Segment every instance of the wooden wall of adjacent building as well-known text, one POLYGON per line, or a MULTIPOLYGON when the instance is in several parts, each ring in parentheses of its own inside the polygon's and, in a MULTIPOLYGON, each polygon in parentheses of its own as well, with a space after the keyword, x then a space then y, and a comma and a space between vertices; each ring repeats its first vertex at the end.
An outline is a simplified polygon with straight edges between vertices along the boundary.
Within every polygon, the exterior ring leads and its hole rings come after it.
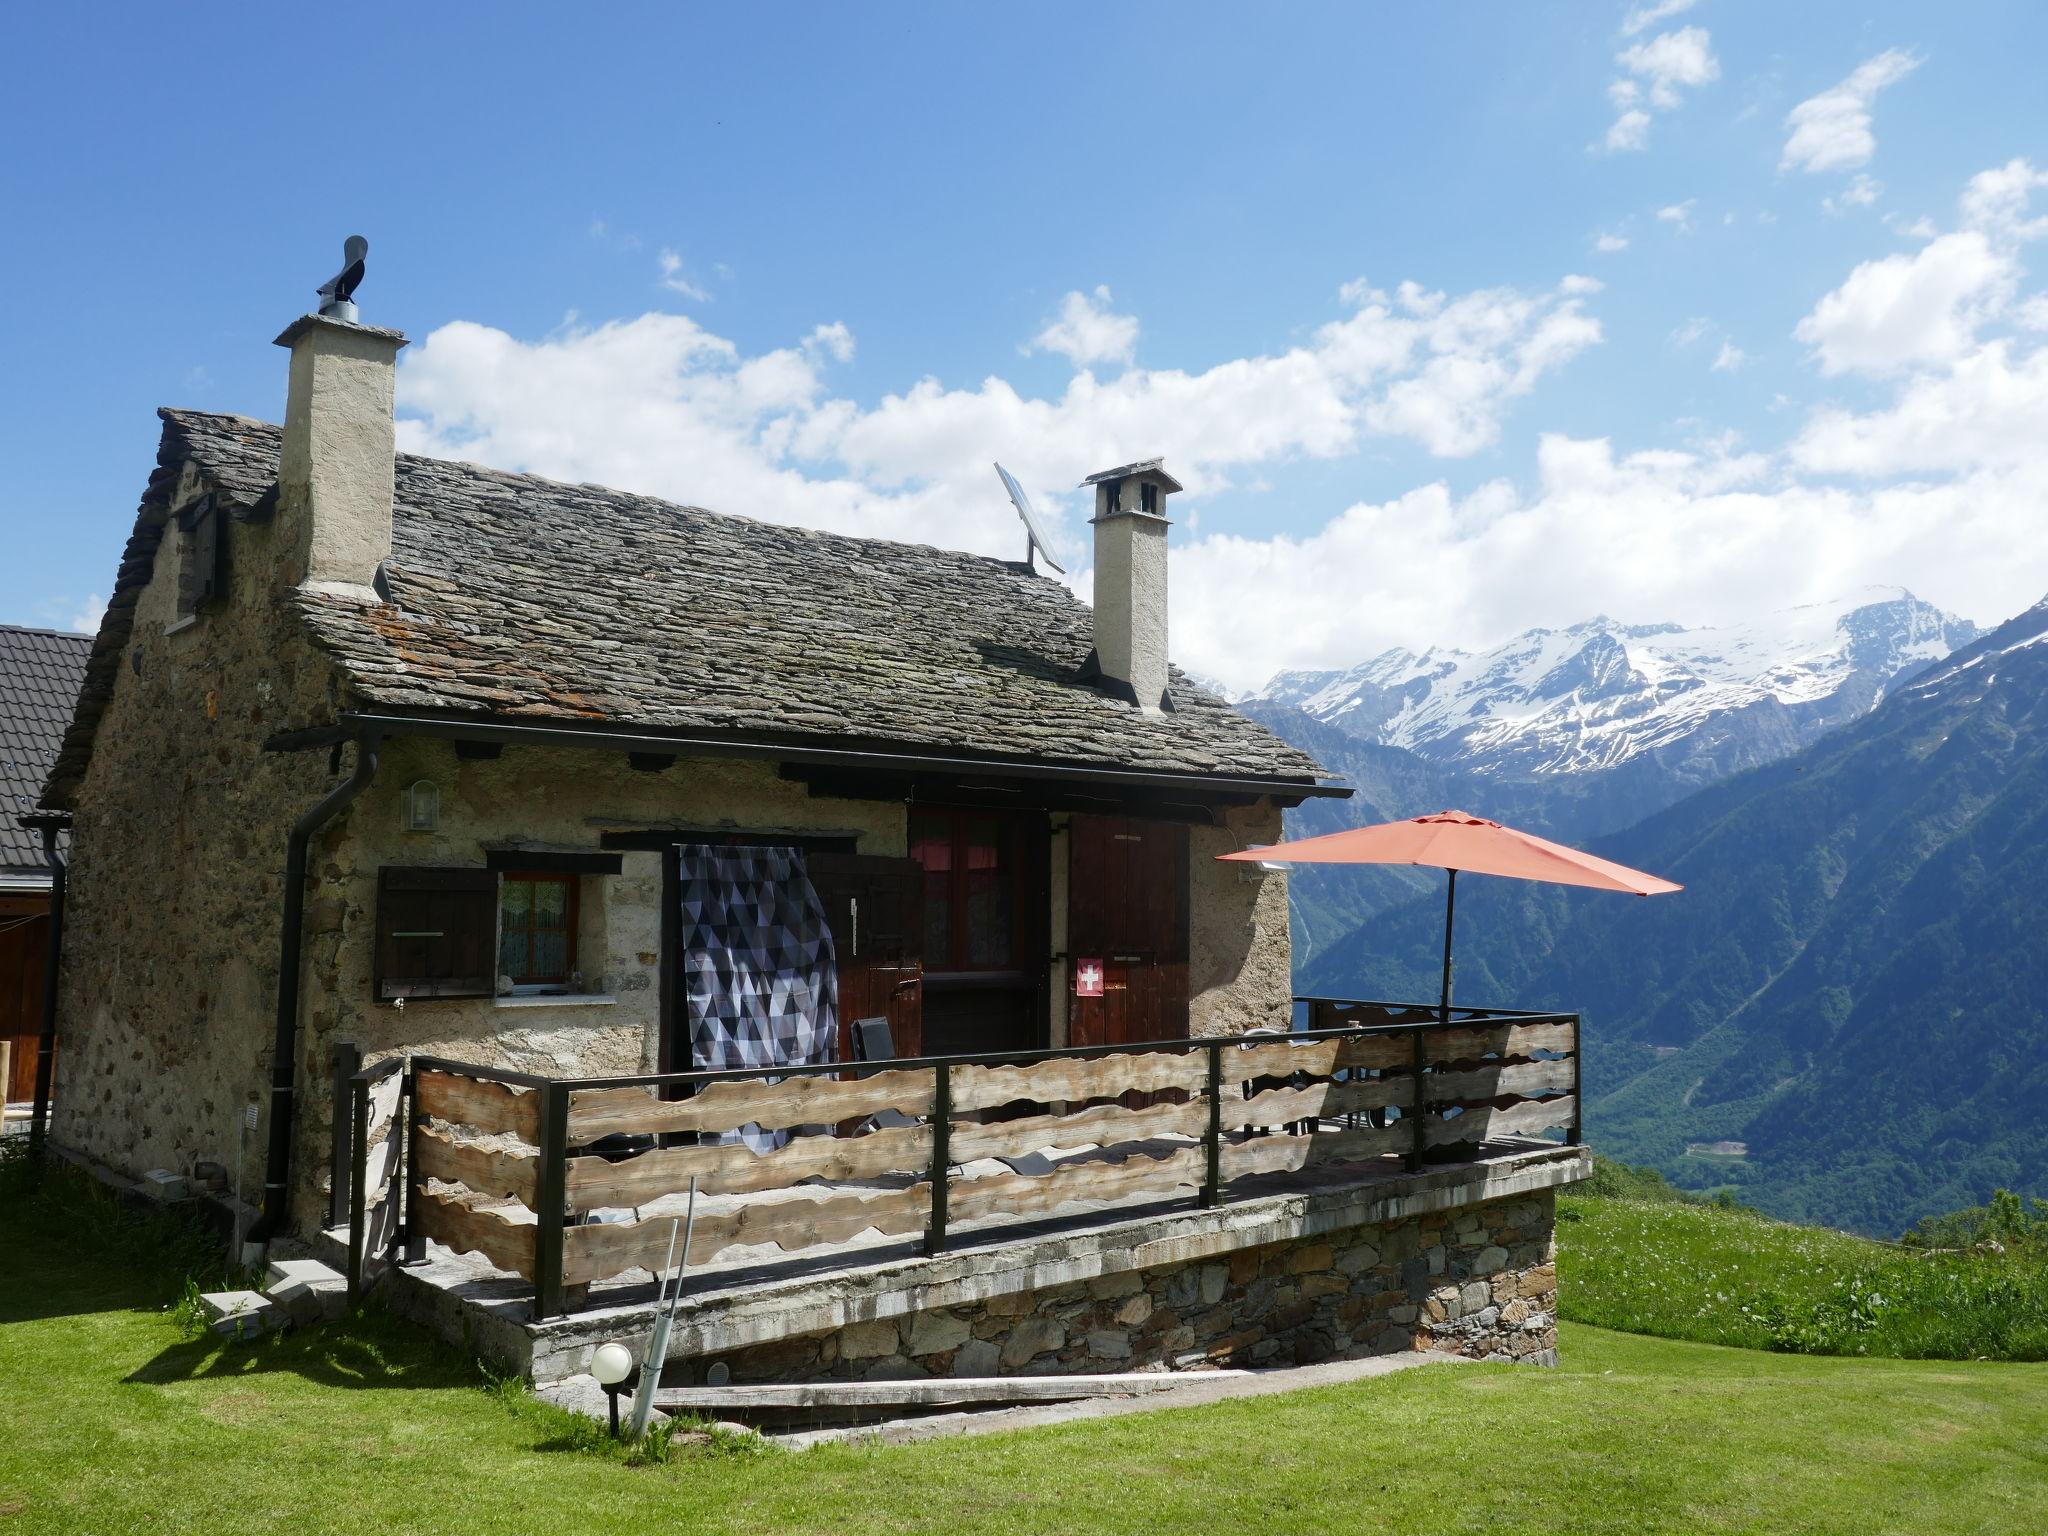
POLYGON ((47 958, 49 897, 42 895, 0 894, 0 1041, 8 1042, 11 1061, 4 1087, 7 1102, 22 1102, 32 1098, 47 958))

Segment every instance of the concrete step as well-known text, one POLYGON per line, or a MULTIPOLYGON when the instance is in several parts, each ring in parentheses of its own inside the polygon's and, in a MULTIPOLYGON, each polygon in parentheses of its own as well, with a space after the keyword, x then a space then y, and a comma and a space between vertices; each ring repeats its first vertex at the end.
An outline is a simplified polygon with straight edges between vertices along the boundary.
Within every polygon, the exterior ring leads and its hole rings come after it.
POLYGON ((287 1313, 267 1296, 258 1292, 245 1290, 202 1294, 199 1299, 212 1331, 234 1338, 253 1337, 281 1326, 287 1321, 287 1313))
POLYGON ((272 1261, 267 1268, 265 1291, 270 1301, 284 1310, 294 1323, 302 1326, 338 1319, 346 1309, 347 1289, 345 1276, 316 1259, 284 1259, 272 1261))
MULTIPOLYGON (((1151 1372, 1029 1377, 952 1378, 683 1387, 662 1387, 656 1391, 655 1404, 663 1410, 726 1413, 741 1410, 940 1406, 1068 1401, 1096 1397, 1132 1396, 1177 1390, 1190 1384, 1192 1373, 1151 1372)), ((1249 1375, 1240 1369, 1202 1372, 1198 1379, 1210 1381, 1249 1375)))

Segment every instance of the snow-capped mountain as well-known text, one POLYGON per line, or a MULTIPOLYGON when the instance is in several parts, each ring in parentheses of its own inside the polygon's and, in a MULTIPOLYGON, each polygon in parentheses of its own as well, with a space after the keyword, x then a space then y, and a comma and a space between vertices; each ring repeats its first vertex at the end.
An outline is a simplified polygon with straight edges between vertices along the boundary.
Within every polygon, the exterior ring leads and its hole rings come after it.
POLYGON ((1403 747, 1435 762, 1512 777, 1600 774, 1647 755, 1675 778, 1699 784, 1788 755, 1830 727, 1867 714, 1896 681, 1941 660, 1976 637, 1977 628, 1896 588, 1865 589, 1844 600, 1787 610, 1753 622, 1717 628, 1621 625, 1603 617, 1560 630, 1533 630, 1486 652, 1393 650, 1344 671, 1280 673, 1248 700, 1291 707, 1362 740, 1403 747))

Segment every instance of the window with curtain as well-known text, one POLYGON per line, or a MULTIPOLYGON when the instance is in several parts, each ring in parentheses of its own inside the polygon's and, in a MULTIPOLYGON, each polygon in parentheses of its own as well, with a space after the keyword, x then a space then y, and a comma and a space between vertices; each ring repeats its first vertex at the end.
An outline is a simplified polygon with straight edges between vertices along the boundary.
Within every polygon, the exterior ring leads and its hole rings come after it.
POLYGON ((1018 965, 1016 885, 1020 863, 1015 821, 996 813, 924 807, 911 812, 910 855, 923 869, 925 926, 924 964, 928 971, 1006 971, 1018 965))
POLYGON ((499 973, 510 977, 515 985, 566 985, 576 967, 577 879, 572 875, 507 873, 500 877, 499 916, 499 973))

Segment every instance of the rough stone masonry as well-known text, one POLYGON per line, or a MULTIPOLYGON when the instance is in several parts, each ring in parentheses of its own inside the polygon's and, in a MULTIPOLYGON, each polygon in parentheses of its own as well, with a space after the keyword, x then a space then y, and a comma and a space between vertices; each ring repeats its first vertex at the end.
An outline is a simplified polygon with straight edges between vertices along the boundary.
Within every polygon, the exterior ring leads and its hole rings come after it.
POLYGON ((1439 1350, 1484 1360, 1556 1364, 1554 1196, 1548 1188, 1487 1203, 1241 1250, 1211 1259, 1105 1274, 1086 1282, 995 1296, 981 1302, 882 1319, 705 1356, 669 1371, 672 1381, 724 1362, 736 1383, 1169 1370, 1302 1364, 1413 1350, 1439 1350))

